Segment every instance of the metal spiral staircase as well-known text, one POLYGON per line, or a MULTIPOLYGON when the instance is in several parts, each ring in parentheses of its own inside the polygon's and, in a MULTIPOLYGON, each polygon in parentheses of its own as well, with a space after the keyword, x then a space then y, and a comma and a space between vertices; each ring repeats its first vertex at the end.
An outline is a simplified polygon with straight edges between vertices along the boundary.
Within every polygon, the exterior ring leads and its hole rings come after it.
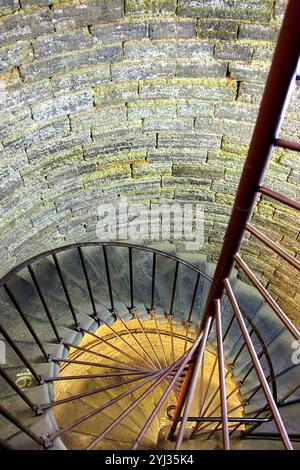
POLYGON ((291 362, 292 342, 300 339, 300 333, 239 255, 246 230, 299 271, 300 262, 249 223, 257 196, 272 198, 296 210, 300 210, 300 204, 262 185, 262 181, 274 145, 299 151, 300 144, 280 139, 279 128, 292 88, 296 83, 300 46, 299 18, 300 5, 298 0, 291 0, 288 5, 244 169, 218 264, 209 263, 204 255, 180 253, 172 243, 154 247, 124 243, 79 243, 38 255, 9 272, 0 282, 0 339, 5 343, 6 361, 0 368, 0 446, 4 449, 215 449, 237 449, 298 448, 300 436, 300 365, 291 362), (242 280, 241 273, 248 277, 249 285, 242 280))

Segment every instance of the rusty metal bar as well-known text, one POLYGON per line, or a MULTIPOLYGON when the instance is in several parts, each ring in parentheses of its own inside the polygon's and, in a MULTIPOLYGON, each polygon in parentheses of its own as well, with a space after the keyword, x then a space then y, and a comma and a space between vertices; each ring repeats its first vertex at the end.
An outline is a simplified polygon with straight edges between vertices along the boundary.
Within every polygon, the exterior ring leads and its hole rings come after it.
POLYGON ((37 382, 37 383, 41 383, 41 378, 36 372, 33 368, 28 360, 22 352, 15 342, 11 337, 6 331, 0 323, 0 333, 18 356, 26 367, 31 373, 37 382))
POLYGON ((158 336, 160 342, 161 348, 163 354, 165 365, 166 368, 168 365, 168 363, 166 355, 165 349, 160 332, 158 326, 157 319, 155 314, 154 312, 152 316, 154 319, 156 330, 156 332, 158 336))
POLYGON ((224 357, 222 335, 221 312, 220 300, 216 298, 215 302, 216 314, 215 312, 216 320, 216 327, 217 343, 218 359, 219 379, 220 389, 221 411, 222 419, 223 427, 222 425, 223 441, 223 446, 224 450, 230 450, 230 445, 228 425, 228 414, 226 394, 226 384, 224 370, 224 357))
POLYGON ((293 151, 300 152, 300 143, 295 142, 280 138, 276 138, 275 141, 274 145, 278 147, 279 147, 293 151))
POLYGON ((295 339, 300 340, 300 333, 276 302, 273 298, 265 288, 256 277, 252 271, 242 259, 239 254, 235 254, 234 258, 237 263, 242 269, 260 293, 265 300, 271 307, 277 316, 282 322, 289 331, 294 337, 295 339))
POLYGON ((79 322, 77 318, 76 313, 74 308, 69 294, 68 289, 63 276, 56 253, 53 253, 52 256, 59 277, 65 296, 72 315, 75 325, 77 328, 79 326, 79 322))
POLYGON ((278 201, 290 207, 299 211, 300 211, 300 203, 289 198, 275 191, 270 189, 263 186, 260 186, 259 190, 261 194, 265 195, 278 201))
POLYGON ((88 290, 90 299, 92 306, 94 316, 96 319, 98 315, 94 298, 90 281, 87 270, 86 263, 85 259, 84 254, 81 247, 79 245, 78 247, 78 251, 81 263, 83 269, 84 275, 88 290))
POLYGON ((151 350, 154 355, 155 358, 159 367, 161 367, 161 364, 158 356, 147 334, 139 317, 135 312, 134 317, 137 319, 141 329, 151 350))
POLYGON ((268 237, 256 228, 250 224, 246 224, 246 230, 253 235, 280 256, 295 268, 300 271, 300 263, 297 259, 292 257, 287 251, 278 245, 268 237))
POLYGON ((214 275, 211 289, 209 293, 203 316, 202 323, 199 329, 203 328, 206 317, 214 315, 214 299, 221 298, 224 290, 223 280, 229 278, 234 262, 234 255, 238 253, 243 239, 245 227, 251 216, 257 198, 257 194, 262 183, 280 127, 292 89, 295 85, 295 80, 299 58, 300 44, 299 26, 300 8, 300 0, 290 0, 288 4, 273 57, 272 63, 261 102, 257 120, 252 137, 248 153, 241 176, 230 219, 226 232, 222 248, 214 275))
POLYGON ((54 376, 49 378, 45 378, 43 382, 61 381, 76 380, 88 379, 99 378, 108 378, 119 377, 135 375, 141 375, 145 374, 145 371, 141 370, 140 371, 136 370, 138 371, 126 372, 121 372, 106 374, 92 374, 69 376, 54 376))
POLYGON ((271 410, 278 430, 281 436, 284 446, 288 450, 293 450, 292 446, 284 425, 281 418, 280 414, 265 376, 256 352, 243 319, 242 315, 240 310, 228 279, 225 279, 224 282, 225 288, 230 300, 237 320, 240 328, 242 332, 250 355, 259 379, 261 383, 264 393, 271 410))
POLYGON ((23 400, 35 413, 37 410, 37 405, 34 404, 27 396, 23 391, 8 374, 5 369, 0 366, 0 374, 3 378, 10 386, 23 400))
POLYGON ((106 247, 107 246, 103 245, 103 251, 105 266, 107 281, 109 293, 111 308, 111 312, 114 316, 116 313, 115 305, 114 303, 112 287, 111 282, 110 272, 109 267, 107 254, 106 247))
POLYGON ((175 271, 174 276, 172 292, 170 308, 169 314, 172 315, 173 313, 174 304, 176 291, 176 287, 178 274, 179 265, 179 261, 176 261, 175 271))
POLYGON ((32 326, 30 322, 22 310, 14 295, 10 289, 6 284, 3 285, 4 289, 8 297, 14 306, 14 307, 22 319, 26 326, 36 343, 46 360, 48 361, 49 356, 46 351, 43 345, 39 339, 38 336, 32 326))
POLYGON ((131 303, 130 309, 133 310, 134 308, 134 298, 133 279, 133 268, 132 251, 132 247, 129 247, 128 253, 129 255, 129 271, 130 289, 130 305, 131 303))
MULTIPOLYGON (((181 445, 184 436, 185 428, 190 408, 194 397, 199 370, 203 359, 203 356, 208 337, 212 319, 208 317, 203 330, 203 335, 198 347, 195 351, 194 355, 195 357, 189 367, 189 371, 187 375, 186 386, 186 390, 185 397, 182 393, 180 397, 179 397, 177 406, 175 410, 176 415, 175 415, 172 427, 168 436, 172 436, 171 432, 172 430, 173 436, 176 429, 179 417, 184 406, 184 410, 183 415, 178 434, 176 441, 175 449, 179 449, 181 445)), ((185 390, 185 383, 184 383, 181 391, 185 390)))
POLYGON ((45 299, 38 282, 34 271, 31 265, 32 264, 28 264, 28 270, 35 287, 48 319, 51 326, 58 342, 59 343, 61 338, 55 324, 45 299))
POLYGON ((172 315, 168 315, 168 318, 170 326, 170 333, 171 345, 172 357, 172 361, 175 362, 175 352, 174 345, 173 328, 173 317, 172 315))
POLYGON ((150 308, 152 312, 154 309, 154 305, 155 289, 155 285, 156 267, 156 253, 153 253, 152 270, 152 276, 151 293, 151 306, 150 308))
POLYGON ((198 272, 195 285, 192 300, 190 308, 188 317, 187 322, 190 322, 191 320, 192 314, 194 309, 195 301, 199 284, 200 279, 200 275, 198 272))
POLYGON ((61 362, 71 364, 78 364, 104 368, 120 370, 127 370, 132 372, 137 369, 128 367, 128 365, 125 369, 125 367, 116 366, 108 364, 101 364, 96 362, 84 361, 75 360, 71 359, 57 358, 52 358, 53 362, 61 362))

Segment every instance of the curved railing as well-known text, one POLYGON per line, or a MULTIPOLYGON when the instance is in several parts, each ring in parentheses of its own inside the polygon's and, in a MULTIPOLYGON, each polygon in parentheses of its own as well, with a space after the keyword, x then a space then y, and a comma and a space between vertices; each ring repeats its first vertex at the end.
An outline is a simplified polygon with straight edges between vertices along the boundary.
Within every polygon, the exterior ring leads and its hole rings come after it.
MULTIPOLYGON (((148 341, 149 353, 143 346, 142 351, 146 358, 146 368, 130 362, 131 355, 124 353, 123 361, 112 366, 114 374, 125 376, 135 375, 127 381, 131 383, 143 379, 139 384, 149 383, 156 377, 155 386, 163 381, 168 384, 162 400, 146 422, 135 442, 134 447, 138 446, 154 418, 161 408, 169 393, 173 390, 180 404, 180 389, 187 376, 187 367, 191 362, 192 355, 203 338, 203 334, 190 336, 190 330, 192 323, 197 329, 202 320, 201 312, 195 308, 198 291, 201 281, 211 284, 212 280, 210 276, 190 263, 173 255, 149 247, 115 242, 95 242, 93 243, 78 243, 54 249, 36 256, 14 268, 0 280, 0 287, 8 297, 16 313, 31 334, 45 361, 52 361, 60 365, 61 370, 71 364, 88 364, 80 357, 87 352, 86 348, 76 344, 70 344, 60 336, 56 323, 34 267, 42 260, 52 258, 52 263, 56 270, 74 328, 85 336, 89 336, 106 344, 98 335, 82 326, 78 317, 78 310, 69 292, 70 286, 65 278, 59 256, 77 251, 83 278, 89 298, 92 316, 100 325, 106 325, 110 330, 113 337, 121 338, 120 333, 114 328, 114 324, 108 325, 98 311, 86 261, 85 248, 99 249, 103 254, 108 302, 108 307, 115 322, 119 320, 125 328, 124 332, 133 335, 119 315, 115 302, 114 293, 118 290, 111 278, 111 262, 109 254, 109 246, 126 250, 127 270, 129 282, 128 298, 130 303, 127 307, 133 319, 137 319, 139 323, 138 327, 148 341), (172 360, 163 362, 159 360, 141 320, 136 312, 134 254, 141 251, 149 255, 150 265, 149 287, 150 297, 142 298, 150 317, 155 319, 155 330, 165 357, 162 335, 156 320, 157 298, 157 263, 160 257, 173 262, 172 281, 169 286, 170 299, 169 308, 163 312, 169 326, 167 333, 171 338, 172 345, 176 336, 174 322, 178 321, 186 327, 180 337, 186 342, 184 354, 179 358, 173 353, 172 360), (27 271, 29 275, 54 334, 57 342, 73 350, 72 356, 67 358, 57 358, 49 356, 45 349, 39 333, 32 324, 9 286, 10 279, 27 271), (194 274, 194 286, 186 294, 189 305, 184 317, 178 317, 176 299, 180 270, 184 267, 194 274), (155 366, 154 375, 151 364, 155 366)), ((198 409, 198 416, 194 417, 189 416, 187 421, 195 421, 195 426, 190 437, 194 438, 206 432, 208 438, 221 429, 221 419, 217 414, 223 402, 218 398, 224 381, 234 372, 247 345, 240 334, 235 339, 239 346, 225 373, 225 359, 219 355, 226 343, 232 341, 231 333, 236 321, 233 311, 227 318, 223 318, 224 335, 221 334, 218 324, 216 338, 212 322, 207 323, 205 336, 207 340, 203 347, 203 355, 207 347, 217 348, 218 354, 214 359, 206 389, 202 391, 202 401, 198 409), (211 380, 218 364, 220 384, 213 389, 211 380), (204 430, 217 420, 216 429, 204 430)), ((271 358, 263 338, 250 315, 243 311, 243 316, 248 326, 248 333, 260 347, 259 359, 267 363, 267 379, 271 384, 273 401, 277 402, 276 378, 271 358)), ((19 386, 9 376, 1 366, 0 375, 38 416, 49 409, 99 392, 104 389, 95 389, 83 394, 75 394, 72 399, 64 398, 47 404, 33 403, 19 386)), ((15 338, 8 333, 0 322, 0 332, 34 378, 37 384, 54 383, 63 380, 71 380, 85 379, 85 375, 78 375, 65 378, 59 375, 52 377, 39 376, 30 362, 19 348, 15 338)), ((48 437, 35 435, 19 421, 18 417, 1 406, 0 413, 44 448, 48 448, 56 438, 61 436, 71 428, 69 424, 48 437)), ((232 410, 228 410, 228 419, 236 428, 261 424, 269 421, 272 417, 261 417, 259 409, 256 416, 232 416, 232 410)), ((254 363, 239 379, 236 385, 227 398, 241 391, 255 367, 254 363)), ((258 384, 248 397, 239 405, 239 411, 243 413, 245 407, 261 389, 262 385, 258 384)), ((93 352, 97 360, 102 357, 102 362, 92 363, 102 367, 106 356, 98 352, 93 352)), ((229 305, 230 296, 225 295, 222 301, 223 306, 229 305)), ((82 417, 72 423, 71 430, 82 422, 82 417)), ((85 417, 89 420, 100 411, 85 417)), ((133 406, 141 399, 138 397, 133 406)))

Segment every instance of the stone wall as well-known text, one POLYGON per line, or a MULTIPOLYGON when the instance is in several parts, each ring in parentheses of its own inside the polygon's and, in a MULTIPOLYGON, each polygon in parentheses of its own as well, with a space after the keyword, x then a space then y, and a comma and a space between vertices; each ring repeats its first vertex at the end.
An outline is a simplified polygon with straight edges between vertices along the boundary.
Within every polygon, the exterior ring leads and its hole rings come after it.
MULTIPOLYGON (((122 195, 151 204, 159 200, 202 201, 205 211, 205 245, 202 250, 213 260, 217 259, 254 123, 286 2, 282 0, 126 0, 0 0, 0 199, 0 252, 2 273, 29 256, 61 244, 96 239, 97 203, 118 199, 122 195)), ((246 238, 242 255, 294 319, 300 299, 296 291, 295 271, 252 239, 246 238)), ((265 198, 258 205, 254 218, 255 224, 299 259, 300 238, 297 214, 265 198)), ((299 155, 289 151, 275 151, 265 183, 291 197, 299 197, 299 155)), ((295 139, 300 138, 299 117, 300 91, 294 97, 283 126, 282 136, 295 139)))

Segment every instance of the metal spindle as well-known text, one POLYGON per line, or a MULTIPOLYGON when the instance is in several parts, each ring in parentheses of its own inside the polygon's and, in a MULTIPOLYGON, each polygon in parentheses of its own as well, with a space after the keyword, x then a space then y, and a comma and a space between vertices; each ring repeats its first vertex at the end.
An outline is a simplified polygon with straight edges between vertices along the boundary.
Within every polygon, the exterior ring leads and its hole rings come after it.
POLYGON ((79 245, 78 250, 78 251, 85 278, 88 290, 91 303, 92 304, 93 314, 96 319, 98 315, 95 302, 91 286, 90 280, 88 274, 85 260, 83 252, 81 247, 79 245))
POLYGON ((30 322, 22 310, 20 306, 12 292, 9 287, 5 284, 3 285, 4 289, 15 308, 22 319, 26 326, 36 343, 46 360, 48 361, 49 356, 44 347, 39 339, 30 322))
POLYGON ((63 276, 62 273, 59 263, 58 259, 55 253, 54 252, 52 256, 56 267, 56 268, 61 284, 63 288, 66 299, 76 326, 77 327, 80 325, 74 308, 69 294, 68 289, 63 276))
POLYGON ((133 279, 133 268, 132 251, 132 247, 129 247, 129 268, 130 286, 130 301, 131 305, 130 307, 131 311, 134 311, 134 298, 133 279))
POLYGON ((58 331, 47 304, 38 282, 34 271, 31 265, 32 264, 28 264, 28 270, 31 276, 33 282, 38 294, 46 314, 50 324, 51 324, 54 333, 58 342, 60 342, 61 339, 58 331))
POLYGON ((179 264, 178 260, 176 263, 174 276, 173 285, 171 301, 169 314, 172 315, 173 315, 173 311, 175 299, 176 289, 177 280, 178 274, 179 264))
POLYGON ((109 267, 107 253, 106 247, 107 246, 103 245, 103 252, 105 265, 107 281, 109 293, 110 300, 111 306, 111 313, 114 315, 116 315, 116 311, 114 303, 112 287, 111 282, 110 272, 109 267))

